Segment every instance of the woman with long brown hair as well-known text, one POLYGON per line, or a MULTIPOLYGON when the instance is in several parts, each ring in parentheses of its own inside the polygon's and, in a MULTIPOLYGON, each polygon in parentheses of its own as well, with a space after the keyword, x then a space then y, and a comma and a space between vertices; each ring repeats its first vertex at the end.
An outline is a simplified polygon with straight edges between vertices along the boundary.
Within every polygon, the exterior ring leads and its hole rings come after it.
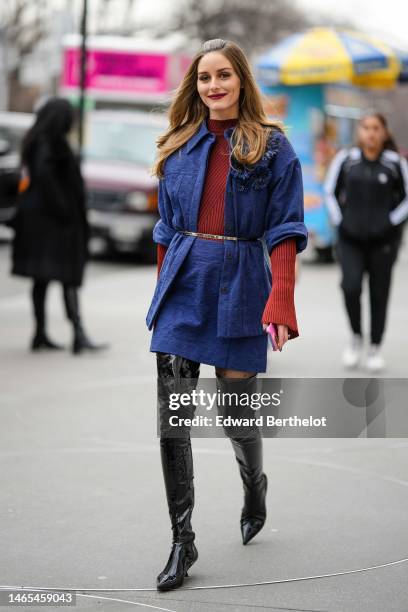
POLYGON ((382 343, 384 335, 393 268, 401 241, 403 224, 408 216, 408 163, 399 153, 395 142, 389 130, 385 116, 379 112, 367 111, 358 123, 357 144, 350 149, 343 149, 337 153, 330 166, 325 181, 326 202, 333 225, 337 227, 337 254, 342 273, 341 284, 345 306, 352 334, 350 342, 343 352, 342 361, 345 368, 354 368, 362 364, 372 373, 385 369, 385 360, 382 354, 382 343), (362 284, 365 273, 368 273, 371 317, 370 337, 364 362, 362 362, 364 346, 361 316, 361 300, 362 284))
MULTIPOLYGON (((193 465, 189 427, 171 428, 168 419, 170 394, 181 391, 190 392, 196 387, 201 363, 214 365, 218 394, 230 393, 234 399, 232 412, 241 408, 240 398, 256 390, 256 373, 266 371, 267 343, 266 324, 276 324, 278 348, 299 335, 294 304, 294 275, 296 254, 307 246, 307 231, 303 222, 303 189, 300 163, 280 124, 268 119, 263 110, 262 98, 244 52, 233 42, 216 39, 205 42, 193 59, 174 97, 168 113, 170 127, 158 140, 158 157, 153 171, 159 178, 159 218, 152 236, 158 244, 158 279, 146 320, 149 329, 154 328, 149 351, 156 352, 161 459, 173 534, 173 543, 167 564, 157 579, 157 589, 164 590, 181 586, 189 568, 198 557, 191 517, 194 504, 193 465)), ((240 524, 243 544, 247 544, 265 524, 267 478, 262 466, 262 437, 257 427, 250 427, 246 434, 224 428, 231 441, 242 479, 245 495, 240 524)), ((196 409, 192 402, 178 411, 178 416, 191 417, 196 409)))

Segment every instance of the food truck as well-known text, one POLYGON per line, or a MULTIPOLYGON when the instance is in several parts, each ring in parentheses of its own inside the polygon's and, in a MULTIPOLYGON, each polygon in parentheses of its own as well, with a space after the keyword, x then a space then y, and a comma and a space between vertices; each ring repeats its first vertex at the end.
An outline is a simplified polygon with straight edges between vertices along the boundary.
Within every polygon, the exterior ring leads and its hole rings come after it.
MULTIPOLYGON (((153 109, 162 110, 169 100, 172 92, 176 89, 190 61, 190 55, 183 51, 178 38, 174 36, 161 40, 113 36, 88 36, 87 41, 86 97, 87 108, 130 109, 149 110, 153 109)), ((63 39, 63 65, 60 84, 60 95, 70 98, 74 104, 78 101, 80 80, 81 36, 76 34, 70 34, 63 39)))

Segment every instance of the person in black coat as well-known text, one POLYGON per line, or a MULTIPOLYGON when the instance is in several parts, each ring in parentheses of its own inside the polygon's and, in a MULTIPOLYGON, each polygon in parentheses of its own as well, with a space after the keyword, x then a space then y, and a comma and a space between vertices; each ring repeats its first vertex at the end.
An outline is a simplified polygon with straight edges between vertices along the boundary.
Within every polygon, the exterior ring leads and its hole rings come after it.
POLYGON ((85 265, 88 257, 87 246, 89 231, 86 214, 85 188, 79 164, 67 140, 67 136, 74 122, 74 111, 69 101, 58 98, 51 98, 39 109, 35 123, 25 136, 22 148, 22 166, 28 180, 28 187, 19 194, 16 214, 11 224, 15 232, 12 248, 12 274, 33 278, 32 297, 36 328, 31 346, 32 350, 63 348, 50 340, 47 335, 45 321, 45 301, 47 288, 50 281, 59 281, 63 287, 63 296, 67 316, 73 325, 74 335, 72 349, 75 355, 85 349, 97 349, 105 346, 93 345, 83 330, 79 310, 77 289, 82 285, 85 265))

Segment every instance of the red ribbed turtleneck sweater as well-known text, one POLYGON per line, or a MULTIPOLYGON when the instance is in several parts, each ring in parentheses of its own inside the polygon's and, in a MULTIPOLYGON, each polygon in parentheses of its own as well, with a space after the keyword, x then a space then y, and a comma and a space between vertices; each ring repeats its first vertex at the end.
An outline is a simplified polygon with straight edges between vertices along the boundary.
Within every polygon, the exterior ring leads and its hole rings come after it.
MULTIPOLYGON (((228 142, 224 136, 224 131, 228 128, 236 125, 238 119, 227 119, 223 120, 207 119, 207 127, 216 136, 216 140, 210 151, 206 176, 200 205, 197 232, 224 235, 224 195, 229 167, 229 151, 228 142)), ((276 246, 271 253, 272 288, 262 316, 262 323, 272 323, 287 325, 289 329, 289 339, 299 336, 294 303, 296 247, 295 239, 287 239, 276 246)), ((167 250, 166 246, 158 244, 157 252, 158 266, 158 275, 167 250)))

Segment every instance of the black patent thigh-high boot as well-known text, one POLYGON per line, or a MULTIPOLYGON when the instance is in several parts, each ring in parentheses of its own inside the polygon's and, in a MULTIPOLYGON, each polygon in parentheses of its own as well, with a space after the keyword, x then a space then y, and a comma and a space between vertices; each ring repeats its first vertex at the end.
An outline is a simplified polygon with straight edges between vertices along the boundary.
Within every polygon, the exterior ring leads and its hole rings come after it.
MULTIPOLYGON (((224 426, 224 431, 231 441, 239 468, 244 490, 244 505, 242 509, 240 523, 243 545, 247 544, 263 528, 266 518, 266 505, 267 477, 263 470, 263 450, 262 437, 258 427, 255 424, 251 426, 224 426)), ((256 391, 257 379, 256 375, 246 378, 225 378, 217 375, 217 388, 220 394, 222 405, 218 404, 218 409, 223 417, 230 415, 237 418, 255 418, 256 414, 244 399, 256 391)))
MULTIPOLYGON (((200 363, 182 357, 158 352, 157 356, 158 388, 158 407, 160 423, 160 446, 162 467, 172 531, 172 545, 170 555, 164 568, 157 577, 157 589, 161 591, 178 588, 182 585, 188 570, 198 558, 198 552, 194 543, 195 535, 191 523, 191 518, 194 505, 194 482, 193 459, 190 436, 190 428, 170 428, 168 417, 174 415, 174 411, 169 412, 169 401, 171 393, 185 393, 193 390, 196 386, 199 375, 200 363)), ((196 407, 192 404, 178 409, 177 416, 192 418, 196 407)))

